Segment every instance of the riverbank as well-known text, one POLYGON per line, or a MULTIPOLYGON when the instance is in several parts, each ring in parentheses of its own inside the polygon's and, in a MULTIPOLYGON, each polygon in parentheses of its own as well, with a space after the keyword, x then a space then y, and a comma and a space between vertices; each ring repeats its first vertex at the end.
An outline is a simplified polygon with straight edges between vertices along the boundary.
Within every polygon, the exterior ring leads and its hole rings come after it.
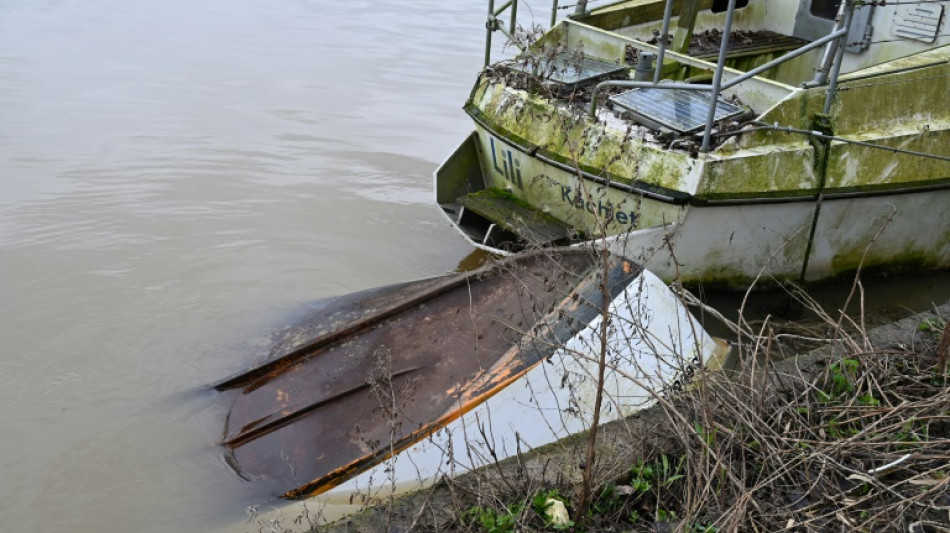
MULTIPOLYGON (((945 325, 950 315, 949 303, 866 332, 858 319, 825 315, 827 345, 776 362, 781 334, 760 323, 755 335, 743 337, 737 354, 747 371, 731 374, 709 373, 690 392, 646 410, 636 417, 605 426, 598 436, 594 499, 585 514, 575 515, 587 443, 583 434, 486 469, 443 481, 430 488, 392 499, 319 530, 330 532, 425 531, 505 531, 554 529, 539 512, 551 498, 563 501, 582 531, 726 531, 739 527, 752 531, 880 530, 945 531, 950 529, 950 390, 946 371, 940 372, 940 334, 944 334, 943 358, 950 348, 945 325)), ((815 339, 795 339, 799 345, 815 339)))

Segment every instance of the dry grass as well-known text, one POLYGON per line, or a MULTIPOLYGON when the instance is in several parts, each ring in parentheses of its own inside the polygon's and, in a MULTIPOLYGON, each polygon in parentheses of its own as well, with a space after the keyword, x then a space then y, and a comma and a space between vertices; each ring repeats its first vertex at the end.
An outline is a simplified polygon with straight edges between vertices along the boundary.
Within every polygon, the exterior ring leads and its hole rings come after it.
MULTIPOLYGON (((904 325, 904 337, 898 341, 892 336, 868 334, 859 320, 816 312, 826 320, 827 339, 836 342, 806 357, 775 362, 772 358, 780 342, 766 321, 754 334, 740 336, 745 370, 737 375, 707 373, 690 391, 658 406, 653 425, 619 425, 622 438, 604 446, 614 447, 597 466, 600 483, 588 511, 573 529, 580 531, 878 531, 950 532, 950 380, 942 367, 947 348, 945 318, 931 318, 904 325)), ((556 491, 570 507, 581 482, 564 465, 583 464, 583 454, 577 451, 555 463, 519 460, 507 470, 510 483, 498 483, 497 474, 449 483, 456 519, 423 528, 446 531, 513 531, 552 530, 537 511, 535 497, 556 491)))
MULTIPOLYGON (((840 344, 848 348, 825 360, 824 371, 811 373, 797 372, 788 364, 768 372, 747 371, 736 379, 725 380, 711 375, 704 385, 681 400, 677 414, 695 422, 694 430, 678 434, 684 466, 681 491, 668 491, 682 497, 662 502, 680 518, 674 525, 685 531, 698 524, 728 531, 801 531, 860 530, 950 531, 950 396, 947 377, 936 372, 936 354, 934 350, 880 349, 849 342, 840 344)), ((768 351, 769 338, 757 348, 768 351)))
MULTIPOLYGON (((555 530, 539 512, 548 496, 563 500, 577 523, 564 529, 572 531, 769 532, 877 531, 950 532, 950 379, 943 365, 948 356, 950 303, 931 313, 918 315, 868 332, 859 311, 857 318, 812 309, 823 321, 808 330, 808 336, 789 336, 766 320, 753 327, 746 323, 735 325, 742 372, 704 372, 687 392, 660 401, 639 416, 603 426, 597 438, 596 463, 589 464, 588 435, 578 435, 544 449, 531 451, 389 503, 387 508, 331 526, 332 531, 485 531, 494 533, 555 530), (788 352, 788 341, 817 343, 821 348, 797 357, 778 360, 788 352), (577 515, 585 479, 593 480, 585 514, 577 515)), ((802 294, 795 294, 805 306, 816 305, 802 294)))

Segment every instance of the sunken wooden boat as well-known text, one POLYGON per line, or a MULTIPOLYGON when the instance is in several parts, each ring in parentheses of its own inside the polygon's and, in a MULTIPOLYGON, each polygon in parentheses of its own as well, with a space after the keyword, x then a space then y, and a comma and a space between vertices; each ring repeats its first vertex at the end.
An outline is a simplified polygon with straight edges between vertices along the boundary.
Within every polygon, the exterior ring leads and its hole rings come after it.
POLYGON ((306 342, 295 341, 270 361, 216 385, 217 389, 233 397, 223 442, 230 465, 244 478, 262 483, 284 498, 301 498, 327 493, 365 500, 394 480, 402 487, 421 485, 441 476, 470 470, 590 428, 599 356, 605 349, 608 363, 607 396, 601 418, 604 422, 634 413, 684 384, 697 368, 723 349, 705 333, 661 280, 626 259, 589 249, 561 248, 519 254, 470 272, 378 288, 325 301, 303 330, 306 342))

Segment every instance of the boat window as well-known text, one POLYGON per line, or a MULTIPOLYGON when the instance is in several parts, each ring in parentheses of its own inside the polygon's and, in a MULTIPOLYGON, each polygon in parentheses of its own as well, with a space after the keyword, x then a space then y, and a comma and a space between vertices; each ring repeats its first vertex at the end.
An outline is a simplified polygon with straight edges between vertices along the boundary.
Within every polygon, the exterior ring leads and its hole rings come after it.
MULTIPOLYGON (((727 11, 728 7, 728 0, 714 0, 711 9, 712 12, 715 13, 727 11)), ((736 0, 736 9, 742 8, 747 6, 750 0, 736 0)))
POLYGON ((810 13, 814 16, 831 20, 834 20, 837 14, 840 3, 840 0, 811 0, 810 13))

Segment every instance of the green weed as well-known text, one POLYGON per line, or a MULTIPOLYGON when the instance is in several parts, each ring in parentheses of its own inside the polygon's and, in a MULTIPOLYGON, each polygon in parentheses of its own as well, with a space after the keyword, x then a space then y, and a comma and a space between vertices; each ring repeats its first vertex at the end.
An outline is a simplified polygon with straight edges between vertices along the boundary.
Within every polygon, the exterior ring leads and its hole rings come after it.
POLYGON ((465 513, 465 517, 470 524, 476 524, 481 526, 482 530, 486 533, 510 533, 514 531, 517 523, 517 518, 520 514, 522 509, 522 505, 514 505, 501 512, 494 509, 477 506, 471 508, 465 513))
POLYGON ((924 332, 930 332, 936 336, 940 334, 946 326, 946 322, 940 317, 931 317, 921 321, 918 325, 918 330, 924 332))
MULTIPOLYGON (((557 489, 541 490, 533 497, 531 505, 536 514, 547 522, 547 511, 555 503, 551 500, 557 500, 567 504, 567 499, 561 495, 557 489)), ((564 530, 574 526, 572 520, 562 524, 550 524, 554 530, 564 530)))
POLYGON ((856 359, 845 359, 833 364, 829 368, 829 374, 831 381, 831 390, 830 392, 832 396, 840 396, 854 392, 854 384, 860 364, 856 359))
POLYGON ((865 394, 857 397, 857 400, 861 405, 875 407, 880 406, 880 401, 871 394, 865 394))

